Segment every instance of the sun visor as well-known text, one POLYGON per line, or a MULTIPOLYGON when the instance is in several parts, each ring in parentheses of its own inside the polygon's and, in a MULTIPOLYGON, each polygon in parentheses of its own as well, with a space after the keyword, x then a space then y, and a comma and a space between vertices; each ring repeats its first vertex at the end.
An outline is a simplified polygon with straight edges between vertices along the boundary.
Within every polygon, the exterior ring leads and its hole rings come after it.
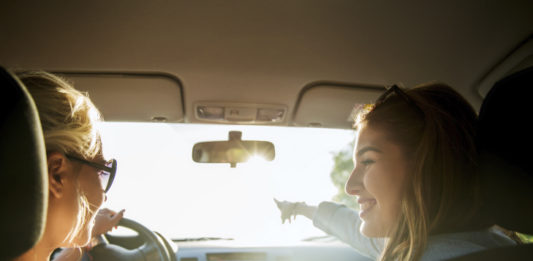
POLYGON ((335 128, 342 128, 347 129, 352 128, 355 111, 363 105, 373 103, 376 98, 386 89, 382 86, 349 84, 328 82, 319 82, 310 84, 303 88, 299 95, 294 111, 292 121, 293 125, 298 126, 305 126, 335 128))
POLYGON ((83 72, 53 72, 67 79, 77 90, 88 92, 89 96, 102 113, 105 121, 161 122, 183 122, 184 118, 184 113, 183 90, 180 80, 172 75, 155 73, 147 73, 83 72))

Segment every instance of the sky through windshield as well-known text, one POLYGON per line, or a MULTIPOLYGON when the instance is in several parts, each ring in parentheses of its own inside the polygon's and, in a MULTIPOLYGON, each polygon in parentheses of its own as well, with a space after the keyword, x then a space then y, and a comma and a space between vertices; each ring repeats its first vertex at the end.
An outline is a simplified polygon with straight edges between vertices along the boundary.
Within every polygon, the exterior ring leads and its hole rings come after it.
POLYGON ((325 235, 313 226, 311 222, 300 217, 291 225, 281 225, 279 212, 272 198, 316 204, 324 200, 330 200, 337 191, 330 179, 330 173, 333 167, 333 153, 346 148, 354 137, 354 131, 319 128, 274 127, 194 124, 130 123, 106 122, 101 124, 105 156, 118 159, 118 172, 105 206, 115 210, 126 209, 125 216, 135 220, 156 231, 160 231, 171 238, 206 237, 227 237, 253 241, 269 241, 279 243, 297 241, 308 237, 325 235), (229 130, 242 130, 242 140, 267 140, 275 144, 276 158, 271 162, 256 161, 248 163, 238 164, 236 168, 230 168, 229 164, 202 164, 193 162, 191 155, 193 145, 199 141, 227 140, 229 130))

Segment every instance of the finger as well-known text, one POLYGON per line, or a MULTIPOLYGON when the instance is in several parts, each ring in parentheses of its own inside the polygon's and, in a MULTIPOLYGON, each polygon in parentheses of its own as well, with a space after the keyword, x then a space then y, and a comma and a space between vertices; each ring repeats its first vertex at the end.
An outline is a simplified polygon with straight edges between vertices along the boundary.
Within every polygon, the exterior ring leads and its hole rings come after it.
POLYGON ((99 216, 100 216, 108 218, 112 217, 112 216, 116 215, 116 212, 106 208, 107 209, 100 209, 97 214, 99 216))
POLYGON ((122 210, 118 213, 115 215, 111 217, 110 222, 112 224, 111 227, 115 226, 123 217, 123 215, 125 211, 124 209, 122 210))
POLYGON ((278 208, 281 209, 282 207, 282 202, 277 200, 277 199, 274 198, 274 200, 278 208))
POLYGON ((114 214, 113 219, 121 219, 124 215, 125 209, 123 209, 115 215, 114 214))
POLYGON ((108 214, 112 212, 113 211, 107 208, 103 208, 99 210, 98 213, 101 214, 108 214))
POLYGON ((107 214, 107 213, 104 209, 101 209, 97 212, 97 216, 106 216, 107 214))

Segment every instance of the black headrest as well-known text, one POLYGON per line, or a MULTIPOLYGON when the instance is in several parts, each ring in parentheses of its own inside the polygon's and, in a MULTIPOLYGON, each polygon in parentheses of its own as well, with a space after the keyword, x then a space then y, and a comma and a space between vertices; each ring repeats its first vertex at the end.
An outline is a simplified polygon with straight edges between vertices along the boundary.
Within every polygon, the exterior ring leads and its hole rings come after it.
POLYGON ((45 224, 48 196, 48 183, 46 161, 46 154, 42 130, 36 107, 30 95, 21 82, 4 68, 0 67, 0 212, 0 229, 2 238, 0 246, 0 260, 9 260, 23 253, 35 245, 42 235, 45 224))
POLYGON ((524 233, 533 234, 533 195, 530 190, 533 186, 533 126, 531 122, 533 111, 533 66, 511 75, 497 82, 486 97, 481 108, 479 118, 479 130, 478 145, 481 155, 480 163, 485 203, 483 209, 486 216, 492 217, 493 222, 508 229, 524 233))

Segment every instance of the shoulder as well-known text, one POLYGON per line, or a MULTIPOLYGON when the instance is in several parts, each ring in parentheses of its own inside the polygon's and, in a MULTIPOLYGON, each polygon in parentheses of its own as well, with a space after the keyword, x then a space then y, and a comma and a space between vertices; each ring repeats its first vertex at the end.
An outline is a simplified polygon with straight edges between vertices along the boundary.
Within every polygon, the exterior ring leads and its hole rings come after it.
POLYGON ((421 260, 438 260, 452 258, 487 249, 496 247, 512 245, 517 243, 496 229, 487 229, 485 230, 468 232, 445 234, 433 236, 429 238, 427 247, 421 260))

